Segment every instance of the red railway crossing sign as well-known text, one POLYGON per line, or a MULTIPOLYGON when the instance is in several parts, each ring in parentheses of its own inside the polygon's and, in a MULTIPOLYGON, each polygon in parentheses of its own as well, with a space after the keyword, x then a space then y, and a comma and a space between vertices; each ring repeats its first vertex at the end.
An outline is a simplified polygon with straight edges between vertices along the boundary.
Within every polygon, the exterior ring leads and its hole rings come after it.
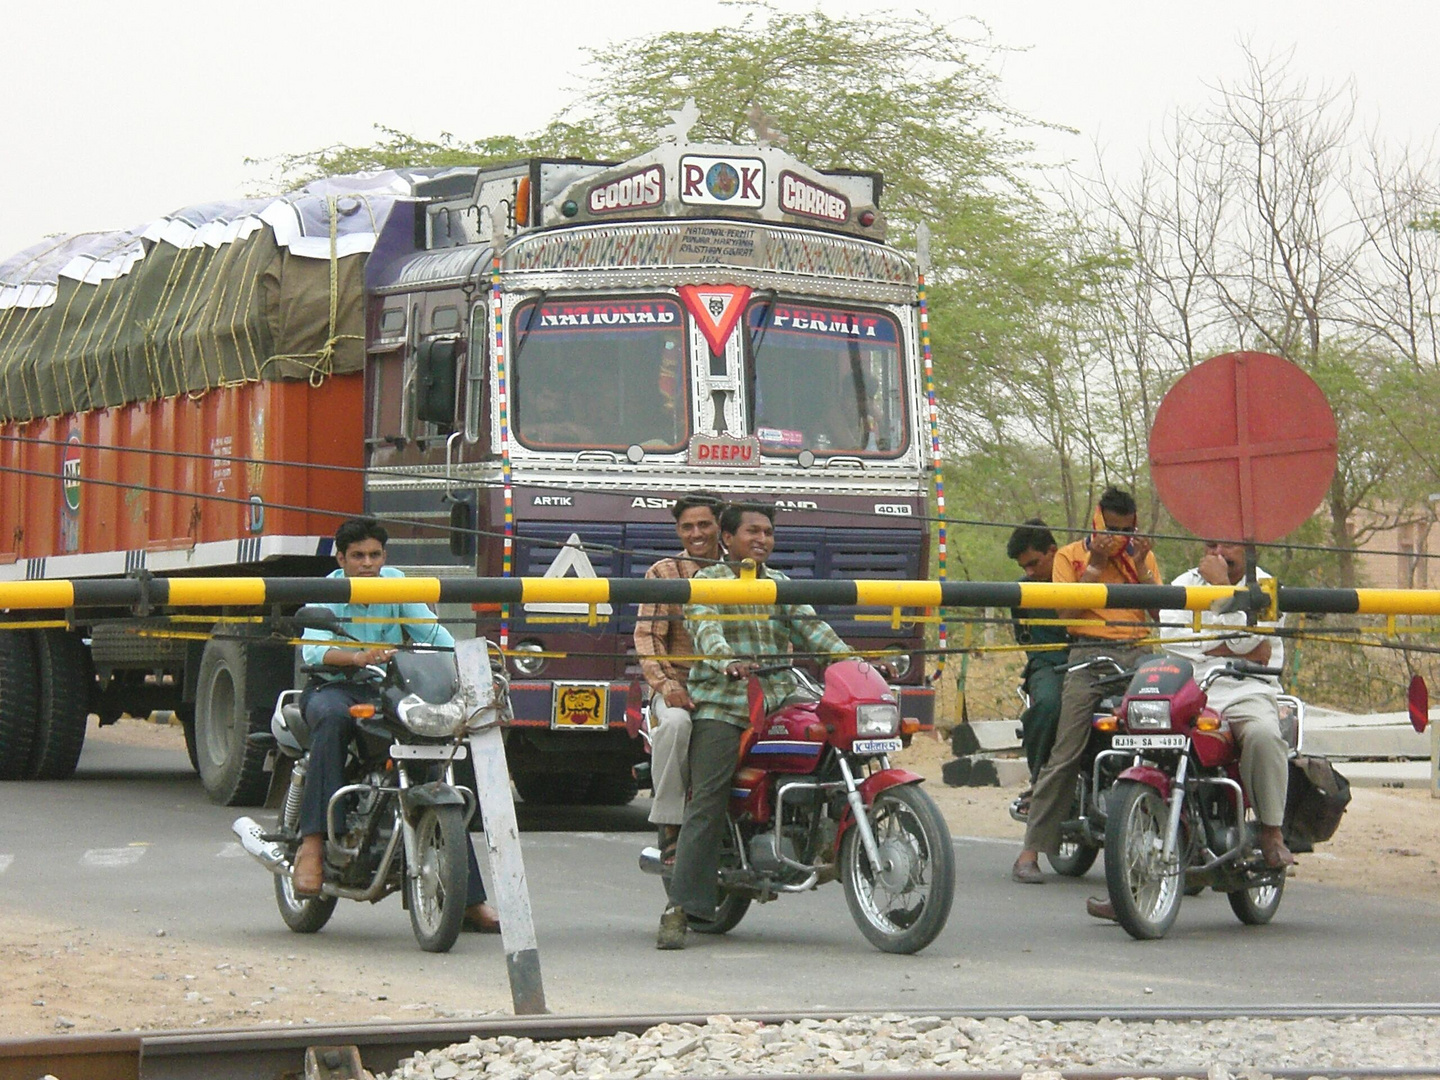
POLYGON ((1278 540, 1302 524, 1314 511, 1327 492, 1337 464, 1337 430, 1333 412, 1318 385, 1299 367, 1281 357, 1259 352, 1237 352, 1213 357, 1186 373, 1165 396, 1156 414, 1149 441, 1151 472, 1160 500, 1178 523, 1199 536, 1266 542, 1278 540))

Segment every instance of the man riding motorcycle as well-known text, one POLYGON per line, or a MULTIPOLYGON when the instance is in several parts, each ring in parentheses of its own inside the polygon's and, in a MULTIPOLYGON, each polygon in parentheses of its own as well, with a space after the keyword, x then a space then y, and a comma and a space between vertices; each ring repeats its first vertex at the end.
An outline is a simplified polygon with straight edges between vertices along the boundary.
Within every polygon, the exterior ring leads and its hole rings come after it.
MULTIPOLYGON (((1288 785, 1288 748, 1280 729, 1278 704, 1279 684, 1275 678, 1218 679, 1209 686, 1206 704, 1225 720, 1240 747, 1239 780, 1260 824, 1258 844, 1266 865, 1274 868, 1292 865, 1295 859, 1284 843, 1282 828, 1288 785)), ((1247 633, 1245 612, 1221 612, 1226 601, 1219 601, 1202 614, 1200 633, 1194 631, 1194 612, 1171 609, 1161 612, 1160 631, 1165 651, 1192 663, 1195 681, 1204 686, 1205 677, 1237 657, 1262 666, 1281 667, 1284 663, 1284 644, 1278 636, 1247 633)), ((1172 584, 1179 586, 1248 585, 1246 547, 1242 544, 1206 540, 1200 564, 1176 577, 1172 584)), ((1110 901, 1090 898, 1086 911, 1098 918, 1115 918, 1110 901)), ((1276 630, 1284 621, 1260 622, 1259 628, 1276 630)), ((1272 577, 1257 567, 1257 578, 1272 577)))
MULTIPOLYGON (((695 704, 690 745, 690 798, 681 827, 667 906, 659 923, 657 949, 683 949, 688 928, 687 913, 713 920, 718 899, 717 878, 731 784, 744 731, 750 726, 746 677, 760 666, 753 658, 795 651, 839 657, 854 653, 808 605, 691 605, 686 607, 686 623, 698 655, 706 658, 690 666, 688 692, 695 704)), ((721 540, 728 561, 699 570, 692 580, 738 578, 740 562, 749 558, 756 566, 756 576, 786 580, 786 575, 765 566, 775 546, 773 505, 740 503, 728 506, 720 517, 721 540)), ((798 689, 793 676, 786 670, 763 676, 768 710, 798 689)), ((878 663, 875 667, 888 677, 889 668, 878 663)))
MULTIPOLYGON (((333 673, 313 674, 299 701, 313 736, 299 822, 301 838, 291 882, 298 897, 319 895, 323 882, 326 813, 332 796, 343 784, 347 748, 355 732, 350 706, 375 701, 373 688, 348 680, 340 670, 333 673)), ((443 648, 455 646, 453 636, 435 620, 435 612, 426 604, 345 604, 327 604, 341 620, 343 629, 361 642, 380 643, 358 648, 332 645, 333 635, 320 629, 306 629, 302 637, 327 643, 301 646, 304 664, 339 669, 384 665, 406 638, 417 643, 443 648), (355 620, 407 620, 403 621, 351 622, 355 620)), ((338 569, 327 576, 334 578, 404 577, 400 571, 385 566, 388 531, 373 518, 352 518, 342 523, 335 533, 334 547, 338 569)), ((470 848, 465 926, 482 932, 499 933, 499 919, 493 907, 488 904, 475 855, 470 848)))

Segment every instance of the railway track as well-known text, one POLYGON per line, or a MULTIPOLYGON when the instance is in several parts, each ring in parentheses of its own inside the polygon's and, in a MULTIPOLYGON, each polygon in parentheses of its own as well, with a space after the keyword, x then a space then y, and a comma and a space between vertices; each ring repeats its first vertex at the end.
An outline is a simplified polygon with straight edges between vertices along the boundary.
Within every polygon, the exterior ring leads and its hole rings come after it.
MULTIPOLYGON (((388 1071, 413 1054, 479 1038, 513 1034, 538 1041, 606 1037, 625 1031, 638 1034, 661 1023, 705 1023, 705 1014, 658 1014, 654 1015, 577 1017, 571 1016, 505 1017, 486 1020, 417 1022, 408 1024, 314 1025, 281 1028, 55 1036, 0 1041, 0 1080, 35 1080, 48 1074, 64 1080, 269 1080, 302 1076, 310 1080, 349 1080, 360 1077, 359 1064, 372 1073, 388 1071), (333 1049, 309 1055, 310 1048, 333 1049)), ((906 1009, 907 1016, 1006 1018, 1024 1015, 1033 1021, 1094 1021, 1104 1018, 1126 1022, 1256 1019, 1286 1020, 1378 1016, 1440 1017, 1440 1003, 1240 1007, 1062 1008, 906 1009)), ((1308 1068, 1270 1070, 1269 1075, 1285 1080, 1319 1077, 1389 1078, 1440 1077, 1439 1063, 1433 1067, 1320 1069, 1308 1068)), ((1139 1075, 1167 1080, 1196 1074, 1172 1070, 1061 1069, 1066 1080, 1110 1080, 1139 1075)), ((888 1080, 961 1076, 971 1080, 1019 1080, 1020 1072, 936 1070, 884 1073, 888 1080)), ((855 1014, 851 1011, 792 1012, 733 1012, 761 1022, 840 1019, 855 1014)), ((854 1073, 811 1073, 808 1080, 853 1080, 854 1073)))

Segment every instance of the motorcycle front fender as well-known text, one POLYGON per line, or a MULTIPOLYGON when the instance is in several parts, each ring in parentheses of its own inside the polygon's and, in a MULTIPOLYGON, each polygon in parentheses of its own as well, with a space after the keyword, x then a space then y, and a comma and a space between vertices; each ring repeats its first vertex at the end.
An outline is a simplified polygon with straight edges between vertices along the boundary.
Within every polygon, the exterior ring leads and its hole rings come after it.
POLYGON ((425 808, 452 805, 467 806, 468 802, 461 790, 454 786, 443 781, 432 781, 405 789, 401 794, 402 806, 407 817, 412 817, 419 811, 425 808))
POLYGON ((1172 778, 1168 773, 1156 767, 1148 765, 1136 765, 1126 769, 1118 776, 1117 780, 1133 780, 1150 786, 1156 790, 1162 799, 1168 802, 1172 785, 1172 778))
MULTIPOLYGON (((864 805, 869 808, 876 796, 887 789, 901 785, 922 783, 924 779, 921 775, 904 769, 892 768, 881 770, 866 777, 856 785, 864 805)), ((847 831, 854 823, 854 816, 848 804, 838 826, 834 849, 838 856, 841 844, 847 831)))

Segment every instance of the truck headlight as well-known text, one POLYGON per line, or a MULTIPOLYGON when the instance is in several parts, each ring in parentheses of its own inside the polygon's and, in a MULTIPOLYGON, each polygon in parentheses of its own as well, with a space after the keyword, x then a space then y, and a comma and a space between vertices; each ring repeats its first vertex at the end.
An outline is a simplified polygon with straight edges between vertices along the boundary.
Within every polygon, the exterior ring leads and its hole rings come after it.
POLYGON ((898 732, 900 723, 900 712, 898 706, 893 704, 865 704, 857 707, 856 717, 857 727, 857 735, 865 737, 876 736, 892 736, 898 732))
POLYGON ((467 718, 463 702, 458 699, 443 703, 427 702, 413 694, 401 700, 396 707, 397 714, 402 723, 414 734, 425 737, 436 737, 452 735, 461 727, 467 718))
POLYGON ((1127 705, 1126 724, 1132 730, 1148 729, 1146 730, 1165 729, 1171 728, 1171 704, 1169 700, 1133 700, 1127 705))

